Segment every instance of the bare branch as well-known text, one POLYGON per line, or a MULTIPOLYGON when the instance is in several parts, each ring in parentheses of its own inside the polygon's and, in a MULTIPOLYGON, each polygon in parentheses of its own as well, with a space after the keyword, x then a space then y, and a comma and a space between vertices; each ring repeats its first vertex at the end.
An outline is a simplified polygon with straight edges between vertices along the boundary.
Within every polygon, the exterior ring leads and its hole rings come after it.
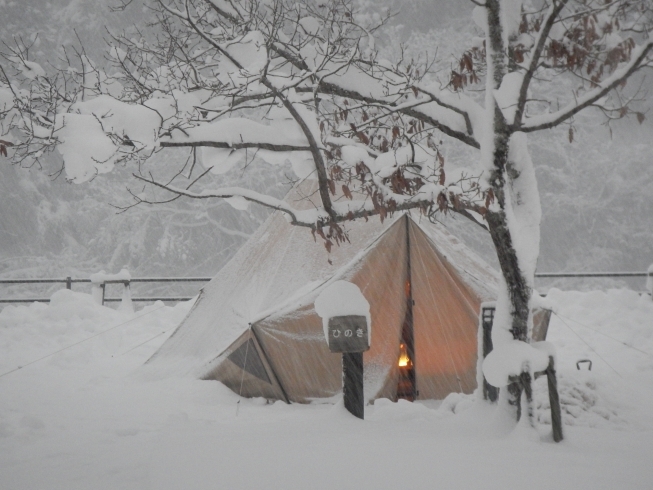
POLYGON ((518 101, 513 123, 515 127, 520 127, 527 101, 527 96, 530 85, 538 66, 550 32, 560 13, 565 7, 569 0, 559 0, 558 4, 552 2, 551 6, 541 29, 535 42, 535 48, 531 54, 531 59, 520 88, 518 101))
POLYGON ((277 152, 311 151, 311 146, 299 146, 258 142, 247 142, 235 143, 205 140, 197 141, 164 141, 166 140, 160 142, 160 146, 172 148, 173 147, 208 147, 230 149, 236 150, 253 148, 267 150, 277 152))
POLYGON ((653 51, 653 41, 650 41, 645 44, 635 49, 630 61, 623 67, 615 72, 609 77, 599 84, 599 86, 578 99, 563 109, 553 113, 529 118, 526 123, 518 127, 512 127, 512 131, 521 131, 526 133, 555 127, 596 102, 618 86, 643 66, 649 52, 653 51))
POLYGON ((285 202, 251 190, 234 187, 223 188, 212 191, 197 193, 160 183, 153 179, 148 179, 137 174, 132 174, 134 178, 168 191, 178 196, 182 196, 197 199, 226 198, 241 197, 247 200, 275 210, 281 211, 289 215, 291 219, 291 224, 311 228, 315 227, 315 222, 305 222, 297 219, 298 211, 294 209, 285 202))

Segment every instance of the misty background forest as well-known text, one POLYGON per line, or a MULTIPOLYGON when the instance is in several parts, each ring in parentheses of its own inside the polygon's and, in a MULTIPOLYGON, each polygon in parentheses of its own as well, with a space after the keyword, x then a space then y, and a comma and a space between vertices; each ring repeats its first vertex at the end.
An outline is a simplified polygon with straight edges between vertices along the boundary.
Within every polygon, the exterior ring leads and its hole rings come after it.
MULTIPOLYGON (((167 204, 130 206, 133 202, 129 191, 140 192, 143 186, 131 177, 132 169, 125 167, 81 185, 66 182, 60 155, 48 154, 42 168, 19 168, 4 158, 0 167, 0 277, 7 278, 63 277, 69 275, 82 278, 102 269, 112 273, 126 267, 133 276, 213 276, 266 218, 270 211, 255 206, 240 212, 222 200, 204 201, 177 200, 167 204)), ((608 122, 600 112, 587 111, 573 120, 573 141, 569 141, 569 125, 529 136, 529 144, 536 169, 543 210, 541 251, 538 264, 538 272, 643 271, 653 262, 653 111, 653 95, 634 78, 627 83, 645 94, 636 110, 646 115, 642 122, 632 115, 608 122)), ((62 66, 64 50, 84 50, 90 59, 101 60, 111 32, 145 30, 150 11, 136 0, 122 9, 119 0, 100 2, 88 0, 16 1, 0 0, 3 22, 1 41, 10 46, 18 40, 35 41, 30 54, 47 69, 47 65, 62 66)), ((441 64, 456 63, 465 40, 476 32, 469 15, 474 4, 457 0, 383 0, 396 14, 383 40, 387 52, 399 51, 402 42, 407 53, 416 56, 422 51, 436 52, 441 64)), ((281 198, 289 187, 290 170, 254 162, 246 170, 235 169, 224 175, 208 177, 220 179, 221 185, 243 185, 281 198)), ((496 262, 488 235, 465 219, 448 215, 440 218, 490 263, 496 262)), ((545 290, 550 286, 587 289, 627 286, 641 291, 643 283, 619 279, 573 280, 538 281, 538 288, 545 290)), ((155 164, 162 169, 188 157, 187 151, 161 153, 155 164)), ((448 153, 447 160, 460 164, 471 155, 448 153)), ((25 293, 27 289, 12 288, 13 294, 25 293)))

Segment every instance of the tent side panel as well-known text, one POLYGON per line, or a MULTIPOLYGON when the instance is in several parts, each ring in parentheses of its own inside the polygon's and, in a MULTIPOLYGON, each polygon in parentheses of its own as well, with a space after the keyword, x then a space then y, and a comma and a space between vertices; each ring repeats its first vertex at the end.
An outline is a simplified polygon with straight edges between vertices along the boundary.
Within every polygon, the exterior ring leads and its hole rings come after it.
POLYGON ((412 222, 410 228, 411 254, 411 270, 414 304, 415 359, 418 399, 442 399, 452 392, 472 393, 476 386, 476 379, 478 311, 481 301, 461 279, 455 268, 442 257, 422 230, 412 222))
POLYGON ((307 402, 314 398, 326 398, 335 395, 342 389, 340 356, 330 353, 323 334, 321 321, 311 305, 275 319, 267 319, 257 323, 259 338, 263 344, 275 371, 290 400, 294 402, 307 402))
POLYGON ((263 397, 269 399, 285 399, 282 391, 276 382, 274 375, 255 337, 248 330, 244 333, 221 355, 220 359, 212 370, 202 378, 219 380, 233 391, 245 397, 263 397))
MULTIPOLYGON (((365 376, 365 400, 382 397, 395 398, 397 382, 397 364, 402 323, 405 312, 406 246, 405 223, 399 219, 380 238, 354 267, 339 277, 358 285, 371 306, 372 330, 371 349, 364 354, 365 376)), ((270 358, 271 363, 291 401, 307 402, 315 398, 331 397, 342 391, 342 376, 341 355, 330 352, 323 333, 322 321, 311 304, 283 316, 265 319, 257 324, 259 339, 270 358)))
MULTIPOLYGON (((378 220, 347 223, 351 242, 333 248, 327 259, 323 243, 317 242, 306 228, 291 226, 281 212, 276 212, 261 226, 203 290, 199 300, 172 336, 166 341, 152 358, 151 362, 164 372, 177 375, 186 374, 203 377, 213 369, 217 356, 226 349, 254 322, 269 312, 285 307, 299 295, 309 291, 349 266, 365 249, 400 218, 387 219, 383 224, 378 220)), ((298 209, 314 209, 314 199, 319 199, 316 181, 308 179, 297 184, 284 199, 298 209)))
POLYGON ((398 365, 402 328, 406 312, 407 270, 407 251, 406 216, 392 225, 373 250, 367 255, 365 263, 354 273, 350 280, 358 285, 371 306, 372 338, 370 350, 364 353, 365 386, 365 400, 373 400, 379 398, 395 399, 399 374, 398 365))

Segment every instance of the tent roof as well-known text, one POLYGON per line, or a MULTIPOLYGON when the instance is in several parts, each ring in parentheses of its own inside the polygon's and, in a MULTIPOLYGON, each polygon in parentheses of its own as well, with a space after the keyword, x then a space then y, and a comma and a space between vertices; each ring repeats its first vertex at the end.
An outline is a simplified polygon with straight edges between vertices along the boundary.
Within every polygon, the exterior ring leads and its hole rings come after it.
MULTIPOLYGON (((335 246, 328 255, 320 238, 315 239, 307 228, 291 226, 282 213, 276 212, 260 227, 230 261, 203 289, 197 301, 187 316, 173 334, 152 358, 150 362, 165 361, 165 369, 178 374, 204 375, 210 363, 253 323, 271 315, 276 316, 312 303, 320 290, 330 282, 350 273, 375 246, 381 236, 405 215, 398 213, 382 222, 377 218, 347 223, 346 228, 351 242, 335 246)), ((497 274, 475 254, 454 237, 441 224, 434 224, 425 219, 418 223, 444 259, 452 265, 483 301, 494 299, 497 274)), ((293 202, 294 207, 311 207, 315 186, 314 181, 303 181, 290 191, 285 200, 293 202)))

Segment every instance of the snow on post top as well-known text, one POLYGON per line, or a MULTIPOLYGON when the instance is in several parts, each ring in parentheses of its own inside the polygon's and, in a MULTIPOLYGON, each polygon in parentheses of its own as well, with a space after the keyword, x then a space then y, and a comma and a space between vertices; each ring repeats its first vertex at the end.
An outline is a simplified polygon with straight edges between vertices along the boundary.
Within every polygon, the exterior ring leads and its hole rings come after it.
POLYGON ((127 269, 122 269, 119 273, 115 274, 108 274, 103 270, 97 273, 91 274, 90 277, 91 282, 95 284, 100 284, 109 281, 127 281, 131 280, 131 275, 127 269))
POLYGON ((370 307, 369 303, 364 296, 358 286, 348 281, 338 280, 326 287, 318 296, 315 301, 314 305, 316 313, 322 318, 325 340, 328 339, 328 329, 329 319, 333 317, 353 315, 366 316, 368 327, 368 339, 371 343, 371 322, 370 307))
POLYGON ((549 343, 541 342, 536 344, 546 344, 541 346, 532 345, 521 341, 513 340, 493 349, 483 362, 482 369, 486 379, 491 385, 499 388, 510 384, 510 376, 518 376, 524 371, 530 372, 531 376, 535 372, 543 371, 547 368, 549 361, 549 356, 554 354, 554 349, 549 343))

